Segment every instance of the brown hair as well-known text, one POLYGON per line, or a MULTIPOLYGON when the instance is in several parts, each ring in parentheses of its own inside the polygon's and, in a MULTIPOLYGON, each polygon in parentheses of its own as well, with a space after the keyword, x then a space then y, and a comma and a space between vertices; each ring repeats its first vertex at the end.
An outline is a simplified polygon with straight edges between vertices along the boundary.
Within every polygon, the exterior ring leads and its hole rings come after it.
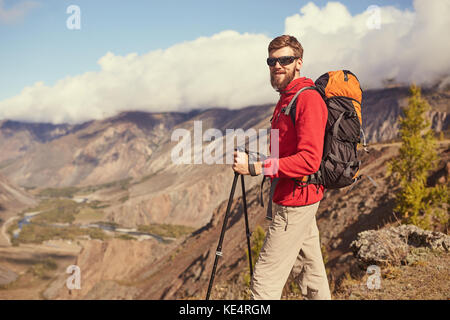
POLYGON ((299 42, 294 36, 287 35, 283 35, 273 39, 270 43, 268 47, 268 49, 269 55, 271 51, 280 49, 284 47, 288 46, 292 48, 295 56, 300 57, 302 60, 303 56, 303 48, 301 44, 299 42))

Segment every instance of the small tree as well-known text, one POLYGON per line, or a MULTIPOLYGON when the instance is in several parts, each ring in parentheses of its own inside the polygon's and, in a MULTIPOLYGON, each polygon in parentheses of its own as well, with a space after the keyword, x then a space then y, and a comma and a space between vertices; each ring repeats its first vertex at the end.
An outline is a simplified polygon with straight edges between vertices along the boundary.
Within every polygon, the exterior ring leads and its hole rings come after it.
POLYGON ((399 156, 393 159, 388 165, 388 175, 392 174, 395 182, 399 184, 400 190, 396 195, 396 206, 394 210, 399 214, 404 223, 411 223, 423 228, 428 229, 436 225, 436 223, 442 224, 448 224, 448 214, 445 210, 446 203, 448 202, 448 190, 446 186, 427 187, 427 179, 429 171, 435 168, 435 161, 437 160, 436 141, 434 134, 430 127, 430 122, 426 119, 425 114, 430 108, 429 104, 421 97, 421 92, 419 87, 412 85, 410 89, 411 95, 408 102, 408 106, 404 110, 404 117, 399 117, 398 121, 400 128, 399 132, 401 140, 401 146, 399 152, 399 156))

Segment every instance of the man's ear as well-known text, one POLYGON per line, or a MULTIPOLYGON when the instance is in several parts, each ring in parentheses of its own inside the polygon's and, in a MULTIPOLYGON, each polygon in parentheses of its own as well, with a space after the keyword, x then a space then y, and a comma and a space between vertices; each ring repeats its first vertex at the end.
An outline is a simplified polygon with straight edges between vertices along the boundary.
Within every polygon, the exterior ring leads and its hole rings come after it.
POLYGON ((300 57, 298 60, 297 58, 296 69, 298 72, 299 72, 302 66, 302 60, 300 57))

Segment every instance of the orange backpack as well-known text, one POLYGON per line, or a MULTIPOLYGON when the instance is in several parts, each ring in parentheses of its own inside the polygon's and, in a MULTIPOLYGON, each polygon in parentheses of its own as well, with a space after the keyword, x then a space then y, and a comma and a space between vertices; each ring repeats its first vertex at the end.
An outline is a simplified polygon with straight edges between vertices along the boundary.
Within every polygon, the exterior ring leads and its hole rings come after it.
POLYGON ((361 162, 358 158, 357 151, 357 144, 360 143, 360 136, 363 135, 363 146, 367 152, 362 123, 361 107, 362 101, 362 90, 358 79, 353 73, 347 70, 340 70, 338 71, 331 71, 320 76, 315 82, 315 87, 305 87, 298 91, 284 111, 286 115, 290 114, 295 126, 295 111, 296 101, 302 91, 310 89, 316 90, 320 93, 326 104, 328 111, 328 118, 325 133, 323 154, 321 164, 319 170, 305 179, 294 179, 297 186, 306 186, 310 184, 323 185, 328 189, 336 189, 351 185, 360 178, 359 173, 361 162))

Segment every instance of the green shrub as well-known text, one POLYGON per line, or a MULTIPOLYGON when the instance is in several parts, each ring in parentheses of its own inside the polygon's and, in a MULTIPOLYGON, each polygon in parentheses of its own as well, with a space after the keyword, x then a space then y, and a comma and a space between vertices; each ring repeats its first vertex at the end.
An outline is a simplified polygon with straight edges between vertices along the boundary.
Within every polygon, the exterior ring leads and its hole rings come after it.
POLYGON ((59 207, 42 213, 33 218, 33 223, 71 223, 75 220, 75 216, 78 212, 78 208, 76 207, 59 207))
POLYGON ((127 195, 119 199, 119 202, 123 203, 129 200, 129 196, 127 193, 127 195))
POLYGON ((105 232, 101 229, 97 228, 89 228, 83 230, 87 230, 85 234, 89 235, 91 239, 93 239, 106 240, 108 237, 105 232))
POLYGON ((119 239, 128 240, 132 240, 136 239, 134 237, 127 234, 120 234, 120 235, 116 237, 119 239))
POLYGON ((128 190, 128 189, 133 178, 129 177, 124 179, 110 182, 97 185, 95 185, 84 187, 80 189, 80 193, 92 193, 102 189, 105 189, 114 187, 118 187, 123 190, 128 190))
POLYGON ((177 238, 191 233, 196 229, 191 227, 181 225, 163 224, 152 224, 148 225, 138 225, 138 231, 146 233, 149 233, 163 237, 168 237, 177 238))
POLYGON ((44 189, 38 193, 38 196, 47 197, 59 198, 60 197, 72 198, 80 189, 76 187, 64 187, 62 188, 48 188, 44 189))
POLYGON ((50 277, 49 273, 57 269, 57 265, 55 261, 54 262, 51 258, 47 258, 42 260, 32 266, 29 271, 35 276, 41 279, 49 279, 50 277))
POLYGON ((96 228, 80 228, 76 226, 59 227, 55 227, 44 225, 39 225, 34 223, 30 223, 30 224, 23 226, 21 232, 16 240, 19 243, 42 243, 42 242, 55 239, 74 240, 78 237, 85 235, 87 235, 92 239, 97 239, 104 240, 108 238, 106 234, 103 230, 96 228))
MULTIPOLYGON (((257 225, 252 235, 251 242, 252 246, 251 247, 252 265, 253 271, 258 258, 266 236, 266 234, 264 230, 261 226, 257 225)), ((249 271, 244 274, 243 278, 245 286, 249 287, 251 280, 250 273, 249 271)), ((246 249, 247 264, 249 260, 249 258, 248 249, 247 251, 246 249)))

